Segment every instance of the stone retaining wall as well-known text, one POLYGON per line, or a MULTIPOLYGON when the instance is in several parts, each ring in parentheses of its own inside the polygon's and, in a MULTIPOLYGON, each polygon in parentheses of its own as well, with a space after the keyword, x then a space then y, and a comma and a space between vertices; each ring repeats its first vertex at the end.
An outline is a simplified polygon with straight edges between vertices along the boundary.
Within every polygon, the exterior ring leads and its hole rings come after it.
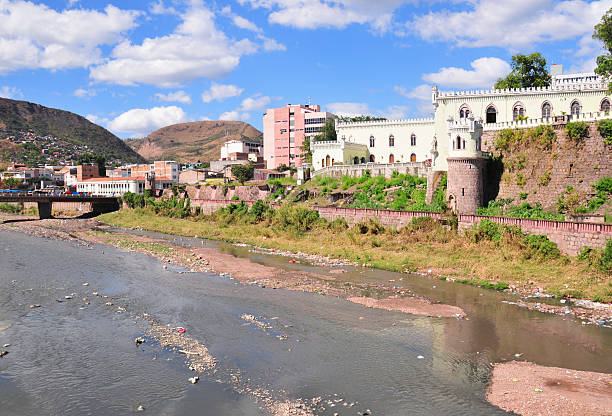
POLYGON ((458 215, 460 231, 470 228, 479 223, 483 219, 487 219, 497 223, 520 227, 524 233, 546 235, 551 241, 555 242, 563 253, 574 255, 578 254, 584 247, 601 248, 605 247, 607 240, 612 239, 612 224, 599 224, 555 221, 530 219, 469 215, 458 215))
MULTIPOLYGON (((92 204, 88 202, 52 202, 52 212, 77 212, 82 214, 87 213, 93 211, 92 204)), ((38 208, 37 202, 25 202, 24 207, 26 210, 32 207, 38 208)))
POLYGON ((395 228, 400 228, 412 222, 412 218, 427 217, 431 217, 438 220, 442 219, 440 213, 427 212, 405 211, 381 210, 373 209, 340 208, 334 207, 315 207, 321 217, 329 221, 332 221, 339 218, 344 218, 350 225, 371 219, 376 219, 383 225, 395 228))

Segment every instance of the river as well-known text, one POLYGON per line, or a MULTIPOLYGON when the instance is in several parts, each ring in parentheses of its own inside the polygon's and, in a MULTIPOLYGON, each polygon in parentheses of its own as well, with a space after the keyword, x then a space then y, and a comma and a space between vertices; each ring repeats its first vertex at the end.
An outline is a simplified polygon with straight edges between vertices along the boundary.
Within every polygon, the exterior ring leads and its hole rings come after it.
MULTIPOLYGON (((142 405, 146 414, 173 415, 267 415, 254 396, 243 392, 250 389, 264 391, 272 400, 301 399, 308 402, 320 396, 315 415, 353 415, 368 411, 373 415, 493 415, 506 413, 486 403, 485 393, 493 362, 515 359, 515 354, 539 364, 600 372, 612 372, 612 330, 595 326, 582 326, 571 320, 522 309, 502 302, 508 295, 443 281, 374 270, 350 269, 343 278, 367 281, 387 281, 403 278, 402 285, 416 292, 465 309, 470 320, 423 317, 366 308, 335 297, 237 284, 231 279, 210 274, 185 273, 173 266, 166 268, 155 258, 106 246, 86 247, 73 242, 49 240, 14 232, 0 232, 0 347, 6 343, 8 354, 0 359, 0 414, 4 415, 117 415, 134 413, 142 405), (185 327, 186 334, 206 345, 218 362, 215 372, 203 373, 197 385, 187 382, 192 375, 182 355, 149 339, 137 346, 133 339, 143 336, 148 321, 141 319, 144 314, 169 327, 185 327), (240 318, 249 313, 265 324, 263 329, 240 318)), ((290 265, 284 257, 252 253, 246 248, 207 242, 231 253, 273 266, 309 268, 316 271, 316 266, 290 265)), ((203 244, 198 239, 174 239, 181 244, 203 244)))

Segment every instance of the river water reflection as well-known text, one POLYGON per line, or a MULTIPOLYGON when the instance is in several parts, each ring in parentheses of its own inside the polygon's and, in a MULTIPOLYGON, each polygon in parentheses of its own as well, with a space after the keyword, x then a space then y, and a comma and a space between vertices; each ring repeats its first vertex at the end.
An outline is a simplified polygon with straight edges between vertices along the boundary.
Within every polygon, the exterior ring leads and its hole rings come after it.
MULTIPOLYGON (((37 415, 130 414, 142 404, 147 414, 250 415, 265 414, 251 396, 235 393, 246 386, 270 389, 275 399, 323 397, 323 403, 341 397, 354 407, 339 405, 316 411, 322 415, 352 415, 369 408, 374 415, 492 415, 505 413, 483 401, 492 362, 513 359, 515 354, 540 364, 604 372, 612 371, 612 331, 526 310, 502 302, 506 295, 442 281, 372 270, 352 269, 342 277, 357 281, 403 280, 397 284, 440 301, 463 307, 471 320, 428 318, 370 309, 332 297, 238 285, 231 280, 207 274, 182 274, 163 269, 159 260, 107 247, 86 248, 72 243, 37 238, 17 233, 0 232, 0 346, 9 343, 9 354, 0 359, 0 407, 2 415, 37 415), (137 318, 146 313, 164 324, 186 327, 189 335, 206 345, 219 362, 217 373, 205 376, 194 386, 186 381, 191 375, 181 356, 149 340, 137 348, 133 339, 143 335, 143 321, 137 318), (267 332, 240 319, 244 313, 260 317, 271 327, 267 332), (91 295, 93 291, 110 296, 106 300, 91 295), (280 333, 287 336, 286 341, 275 337, 280 333)), ((268 265, 318 270, 308 265, 291 265, 286 258, 252 253, 246 248, 209 242, 205 243, 268 265)), ((175 242, 186 245, 202 244, 200 240, 184 238, 175 242)))

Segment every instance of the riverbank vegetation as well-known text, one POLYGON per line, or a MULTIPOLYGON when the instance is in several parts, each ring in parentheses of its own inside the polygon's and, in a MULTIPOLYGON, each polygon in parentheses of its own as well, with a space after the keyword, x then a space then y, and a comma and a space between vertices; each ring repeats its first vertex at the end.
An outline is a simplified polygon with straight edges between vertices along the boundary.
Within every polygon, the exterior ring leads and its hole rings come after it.
POLYGON ((426 271, 431 268, 438 277, 500 290, 514 287, 534 292, 540 289, 562 296, 586 297, 594 300, 608 302, 612 301, 612 243, 604 250, 589 250, 579 257, 571 258, 560 253, 556 245, 543 236, 524 235, 518 228, 501 225, 488 221, 482 221, 479 226, 460 235, 456 230, 428 217, 416 219, 410 224, 399 230, 389 229, 373 219, 350 226, 342 218, 330 222, 320 218, 317 212, 302 204, 286 204, 275 210, 263 201, 258 201, 250 208, 244 203, 231 204, 210 215, 195 213, 183 218, 166 216, 151 206, 138 207, 100 216, 101 221, 127 228, 138 228, 179 235, 194 236, 233 242, 245 243, 266 248, 334 257, 377 268, 400 272, 426 271))

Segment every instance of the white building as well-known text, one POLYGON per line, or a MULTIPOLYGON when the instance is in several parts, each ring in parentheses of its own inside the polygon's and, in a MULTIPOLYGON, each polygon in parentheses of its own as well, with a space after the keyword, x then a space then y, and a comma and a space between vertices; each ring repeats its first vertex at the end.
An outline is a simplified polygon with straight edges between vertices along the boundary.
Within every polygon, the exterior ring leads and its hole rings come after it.
POLYGON ((221 148, 220 155, 220 160, 239 160, 242 155, 255 155, 255 161, 257 157, 262 155, 263 151, 263 144, 257 142, 237 140, 229 140, 224 143, 221 148))
MULTIPOLYGON (((456 129, 465 129, 471 118, 482 123, 482 131, 550 124, 560 117, 570 120, 594 120, 610 117, 611 98, 607 93, 607 84, 595 74, 563 74, 561 65, 555 65, 552 72, 552 83, 551 87, 496 90, 478 90, 441 92, 435 85, 432 89, 433 119, 393 120, 349 123, 337 122, 336 127, 338 139, 353 144, 349 146, 338 143, 335 147, 328 145, 313 145, 313 167, 315 171, 327 166, 327 158, 333 159, 333 164, 361 164, 363 160, 350 157, 354 145, 359 145, 368 150, 368 161, 379 163, 420 162, 431 163, 433 171, 448 171, 447 159, 453 149, 462 150, 456 146, 464 146, 463 139, 457 144, 456 129)), ((479 152, 481 143, 478 139, 475 144, 479 148, 473 150, 479 152)))
POLYGON ((89 193, 93 195, 114 196, 120 196, 127 192, 143 194, 145 189, 145 179, 140 177, 104 177, 100 178, 92 178, 81 181, 76 184, 77 192, 89 193))

